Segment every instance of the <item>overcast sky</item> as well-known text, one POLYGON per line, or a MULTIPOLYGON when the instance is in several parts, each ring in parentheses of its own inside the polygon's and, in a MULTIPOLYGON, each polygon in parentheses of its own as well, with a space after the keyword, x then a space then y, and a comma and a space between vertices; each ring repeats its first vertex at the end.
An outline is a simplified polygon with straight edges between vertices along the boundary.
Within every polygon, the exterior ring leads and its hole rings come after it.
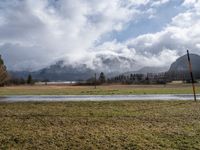
POLYGON ((97 54, 103 54, 116 56, 121 56, 133 59, 142 66, 168 66, 181 55, 185 54, 187 49, 194 53, 200 54, 200 0, 0 0, 0 52, 9 70, 22 70, 26 69, 31 70, 39 69, 57 61, 63 59, 68 63, 85 63, 92 67, 92 62, 96 57, 97 54))

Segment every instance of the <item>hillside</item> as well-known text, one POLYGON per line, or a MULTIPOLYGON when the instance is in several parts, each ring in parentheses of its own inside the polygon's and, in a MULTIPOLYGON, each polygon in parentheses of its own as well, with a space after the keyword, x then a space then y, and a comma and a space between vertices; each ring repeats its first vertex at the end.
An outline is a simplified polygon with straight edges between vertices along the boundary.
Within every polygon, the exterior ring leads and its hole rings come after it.
MULTIPOLYGON (((135 70, 135 63, 134 59, 130 59, 128 58, 111 55, 98 55, 96 57, 92 63, 93 63, 93 68, 89 67, 84 62, 81 64, 67 64, 63 61, 59 61, 56 63, 40 70, 32 72, 22 71, 11 71, 12 76, 20 78, 27 78, 28 74, 32 75, 34 79, 44 80, 57 81, 69 81, 86 80, 92 77, 93 77, 95 72, 97 73, 97 76, 100 72, 104 72, 106 75, 106 77, 110 77, 118 75, 123 73, 124 75, 137 74, 157 73, 168 72, 168 78, 171 79, 181 79, 179 80, 186 79, 184 80, 190 79, 190 77, 188 69, 188 64, 187 55, 185 55, 177 59, 170 67, 169 71, 167 71, 168 67, 144 67, 138 70, 134 71, 131 70, 135 70), (92 69, 95 68, 97 69, 92 69)), ((195 78, 200 78, 200 56, 195 54, 190 54, 194 74, 195 78)))
POLYGON ((124 75, 136 74, 140 74, 155 73, 162 73, 167 71, 168 69, 168 67, 144 67, 136 71, 133 71, 124 73, 124 75))
MULTIPOLYGON (((190 77, 188 65, 188 60, 187 55, 185 55, 179 58, 173 63, 172 64, 168 72, 171 77, 174 78, 181 79, 181 78, 185 79, 189 79, 190 77)), ((200 78, 200 56, 195 54, 190 54, 190 55, 192 66, 193 71, 195 78, 200 78)))
POLYGON ((33 72, 23 71, 10 71, 10 73, 13 77, 22 78, 27 78, 28 74, 32 75, 34 79, 44 80, 57 81, 69 81, 86 80, 94 76, 95 72, 98 74, 101 72, 105 73, 107 77, 112 76, 131 70, 134 65, 135 67, 135 61, 131 58, 124 57, 120 56, 111 55, 111 54, 107 55, 103 54, 97 54, 91 63, 92 68, 85 62, 75 64, 71 63, 67 63, 63 60, 59 61, 54 64, 53 64, 48 67, 33 72))

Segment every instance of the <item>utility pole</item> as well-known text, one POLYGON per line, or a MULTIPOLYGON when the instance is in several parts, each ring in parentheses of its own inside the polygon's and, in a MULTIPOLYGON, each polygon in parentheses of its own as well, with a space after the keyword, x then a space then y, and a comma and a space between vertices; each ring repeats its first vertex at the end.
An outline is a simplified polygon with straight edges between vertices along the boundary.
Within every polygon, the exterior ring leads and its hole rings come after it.
POLYGON ((95 88, 96 90, 96 72, 95 74, 95 83, 94 81, 95 88))
POLYGON ((195 83, 193 74, 192 70, 192 66, 190 58, 189 50, 187 50, 188 61, 189 65, 189 69, 191 77, 192 84, 194 97, 194 101, 197 102, 196 96, 195 83))

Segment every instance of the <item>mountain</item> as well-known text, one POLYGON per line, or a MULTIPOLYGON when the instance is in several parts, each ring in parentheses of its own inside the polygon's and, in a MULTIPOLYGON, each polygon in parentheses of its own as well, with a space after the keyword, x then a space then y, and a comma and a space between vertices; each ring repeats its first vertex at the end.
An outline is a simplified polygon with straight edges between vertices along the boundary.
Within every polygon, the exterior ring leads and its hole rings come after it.
POLYGON ((144 67, 136 71, 133 71, 124 73, 124 75, 136 74, 140 74, 155 73, 162 73, 167 71, 168 69, 168 67, 144 67))
MULTIPOLYGON (((175 78, 179 79, 182 78, 189 79, 190 77, 189 71, 188 60, 187 55, 185 55, 179 58, 173 63, 172 64, 168 72, 169 76, 173 77, 171 78, 175 78)), ((190 58, 191 60, 193 73, 195 77, 196 78, 200 78, 200 56, 196 54, 190 54, 190 58)))
POLYGON ((67 62, 61 60, 54 64, 46 68, 44 68, 40 70, 32 72, 22 71, 10 71, 10 73, 13 77, 20 78, 27 78, 27 77, 30 73, 34 79, 42 80, 59 81, 69 81, 86 80, 94 76, 94 73, 100 74, 100 72, 104 72, 106 75, 106 77, 110 77, 129 70, 132 69, 132 66, 135 66, 135 62, 133 58, 129 58, 121 56, 109 54, 97 54, 92 61, 90 66, 92 66, 93 67, 88 67, 88 66, 85 62, 81 63, 74 63, 76 64, 66 63, 67 62))
POLYGON ((75 66, 71 65, 65 65, 63 61, 60 61, 55 64, 56 65, 51 65, 50 67, 42 69, 42 70, 37 71, 35 75, 33 77, 37 79, 46 79, 56 81, 61 81, 66 80, 71 81, 82 80, 87 79, 94 75, 94 70, 93 70, 89 68, 84 64, 79 65, 75 66))
MULTIPOLYGON (((185 55, 179 58, 173 63, 168 71, 167 70, 169 69, 165 67, 144 67, 136 71, 130 71, 135 69, 137 65, 133 58, 130 58, 121 56, 111 55, 99 54, 93 59, 92 66, 94 67, 90 67, 85 63, 77 63, 75 64, 67 63, 64 61, 59 61, 56 63, 46 68, 41 69, 37 71, 32 72, 24 71, 10 71, 10 73, 13 77, 22 78, 27 78, 27 77, 30 73, 34 79, 42 80, 59 81, 69 81, 86 80, 94 76, 94 73, 97 73, 97 75, 101 72, 105 73, 106 77, 110 77, 118 75, 123 73, 125 75, 136 74, 159 73, 163 72, 168 72, 168 73, 169 77, 169 78, 178 79, 189 78, 188 68, 188 64, 187 55, 185 55)), ((196 78, 200 78, 200 56, 195 54, 191 54, 190 56, 191 58, 193 69, 194 74, 196 78)))
POLYGON ((15 71, 10 71, 10 73, 13 77, 20 78, 27 78, 27 77, 30 73, 34 79, 41 80, 59 81, 74 81, 87 79, 92 76, 94 75, 94 71, 83 64, 83 65, 74 66, 72 65, 66 65, 65 66, 64 61, 58 61, 57 63, 50 66, 46 68, 37 71, 31 72, 23 71, 19 71, 13 72, 15 71))
POLYGON ((118 56, 110 54, 109 55, 105 54, 98 54, 93 61, 93 64, 94 68, 100 68, 96 70, 101 71, 109 73, 121 73, 132 70, 135 68, 136 64, 135 60, 133 59, 135 58, 126 57, 122 56, 118 56))
MULTIPOLYGON (((178 71, 188 71, 188 60, 187 55, 185 55, 181 57, 176 60, 171 66, 169 70, 169 72, 178 71)), ((192 62, 192 68, 195 73, 196 71, 199 72, 200 70, 200 56, 195 54, 190 54, 191 64, 192 62)))

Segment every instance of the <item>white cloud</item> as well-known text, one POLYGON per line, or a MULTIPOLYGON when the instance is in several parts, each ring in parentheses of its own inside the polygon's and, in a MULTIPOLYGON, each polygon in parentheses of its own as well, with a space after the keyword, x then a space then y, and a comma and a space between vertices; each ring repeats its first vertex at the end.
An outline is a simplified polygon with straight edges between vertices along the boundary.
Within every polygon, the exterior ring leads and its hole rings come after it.
MULTIPOLYGON (((182 55, 186 54, 186 50, 188 49, 193 53, 195 53, 200 54, 200 48, 199 50, 200 40, 200 28, 199 30, 200 22, 200 15, 197 10, 192 8, 193 9, 189 9, 184 12, 178 14, 177 16, 173 17, 171 23, 166 26, 162 31, 154 33, 141 35, 135 38, 127 40, 127 41, 123 43, 119 46, 121 49, 125 49, 129 51, 129 53, 134 55, 134 59, 142 66, 168 66, 177 58, 182 55)), ((118 43, 114 45, 119 45, 118 43)), ((195 5, 196 7, 196 2, 195 5)), ((118 48, 113 48, 116 49, 118 48)))
MULTIPOLYGON (((103 35, 115 30, 118 31, 123 29, 123 25, 133 18, 137 11, 138 10, 130 8, 120 0, 109 0, 111 1, 104 0, 100 1, 96 0, 62 0, 49 2, 48 0, 32 0, 22 1, 16 0, 13 2, 8 1, 0 2, 1 10, 0 16, 1 20, 0 29, 0 46, 6 49, 1 49, 2 53, 6 58, 9 61, 8 64, 12 64, 16 60, 20 59, 21 60, 18 64, 28 64, 29 58, 31 56, 33 62, 35 58, 35 68, 41 67, 58 58, 73 55, 80 56, 84 53, 97 42, 100 40, 103 35), (20 57, 17 53, 21 52, 20 48, 25 49, 20 57), (13 45, 8 48, 14 48, 14 49, 9 49, 5 46, 6 44, 13 45), (12 58, 7 54, 13 52, 12 58), (46 57, 48 56, 50 61, 46 62, 46 57), (45 61, 37 62, 38 58, 40 60, 44 59, 45 61), (14 45, 18 45, 16 49, 14 45), (48 54, 46 56, 42 53, 48 54)), ((10 69, 15 69, 14 66, 9 65, 10 69)))
POLYGON ((142 5, 143 6, 149 4, 150 0, 128 0, 129 6, 138 7, 142 5))
POLYGON ((198 3, 198 0, 184 0, 183 5, 186 6, 190 6, 195 4, 198 3))
POLYGON ((152 2, 151 6, 156 7, 160 6, 169 2, 171 0, 157 0, 153 2, 152 2))
MULTIPOLYGON (((123 32, 125 26, 131 22, 137 22, 141 15, 145 15, 150 20, 156 13, 157 8, 169 2, 169 0, 142 0, 138 1, 132 0, 75 0, 50 0, 28 0, 24 1, 18 0, 11 1, 0 1, 0 51, 5 59, 9 69, 36 69, 41 68, 60 59, 66 59, 68 63, 75 63, 80 61, 86 63, 91 67, 99 66, 96 64, 98 60, 94 61, 100 54, 108 57, 110 55, 118 58, 122 57, 132 60, 134 58, 135 62, 131 62, 131 65, 135 64, 134 68, 145 66, 164 66, 168 65, 179 56, 185 54, 186 49, 189 49, 193 52, 200 53, 199 47, 200 43, 200 14, 199 10, 200 2, 193 0, 185 0, 180 7, 184 7, 186 10, 173 17, 171 23, 167 25, 159 32, 140 35, 136 38, 128 39, 124 42, 117 42, 117 40, 108 41, 102 38, 106 35, 108 35, 114 31, 119 32, 123 32)), ((125 60, 123 66, 128 66, 125 60)))

